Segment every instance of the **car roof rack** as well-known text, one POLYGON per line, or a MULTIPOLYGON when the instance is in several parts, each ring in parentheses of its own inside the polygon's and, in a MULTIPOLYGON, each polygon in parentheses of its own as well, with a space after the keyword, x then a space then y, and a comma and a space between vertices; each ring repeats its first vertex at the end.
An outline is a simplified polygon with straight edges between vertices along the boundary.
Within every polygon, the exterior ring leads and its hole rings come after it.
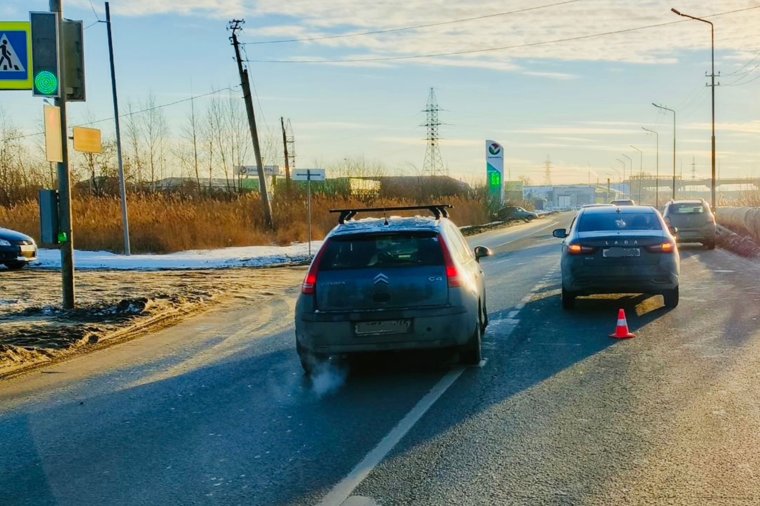
POLYGON ((449 215, 447 209, 453 208, 453 206, 449 204, 427 204, 429 205, 411 206, 394 206, 388 207, 366 208, 334 209, 329 210, 330 213, 341 213, 338 220, 339 224, 343 224, 348 220, 352 219, 357 214, 360 212, 383 211, 381 212, 392 211, 426 209, 430 211, 434 215, 436 219, 440 219, 442 217, 448 218, 449 215))

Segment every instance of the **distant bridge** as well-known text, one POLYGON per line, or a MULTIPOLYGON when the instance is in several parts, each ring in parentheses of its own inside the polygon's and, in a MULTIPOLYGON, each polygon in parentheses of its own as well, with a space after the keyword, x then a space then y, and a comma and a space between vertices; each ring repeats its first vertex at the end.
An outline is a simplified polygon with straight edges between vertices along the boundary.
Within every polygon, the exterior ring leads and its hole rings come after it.
MULTIPOLYGON (((653 189, 657 187, 659 181, 659 189, 668 188, 672 189, 673 183, 672 177, 667 177, 663 176, 659 178, 645 176, 641 178, 637 177, 629 178, 622 183, 627 184, 633 189, 638 190, 641 185, 641 189, 653 189)), ((716 189, 724 185, 739 185, 752 186, 756 189, 760 189, 760 178, 721 178, 717 180, 716 189)), ((682 179, 676 178, 676 190, 680 190, 686 187, 702 186, 707 189, 711 189, 712 183, 711 178, 695 179, 682 179)))

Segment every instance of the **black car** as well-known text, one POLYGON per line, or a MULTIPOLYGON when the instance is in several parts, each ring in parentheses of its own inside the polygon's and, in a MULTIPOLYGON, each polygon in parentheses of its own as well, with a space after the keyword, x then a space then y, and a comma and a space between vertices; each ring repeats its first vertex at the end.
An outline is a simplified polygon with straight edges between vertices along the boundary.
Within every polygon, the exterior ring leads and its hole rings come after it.
POLYGON ((538 217, 537 213, 525 209, 521 207, 511 206, 507 206, 500 209, 497 213, 497 218, 505 221, 514 220, 519 220, 530 221, 538 217))
POLYGON ((674 308, 679 304, 679 293, 680 259, 675 239, 661 216, 652 206, 625 206, 584 207, 580 210, 569 230, 555 229, 552 235, 563 239, 561 258, 562 290, 562 305, 564 309, 572 309, 577 296, 596 294, 623 293, 650 293, 663 295, 665 307, 674 308))
POLYGON ((4 264, 8 269, 14 270, 21 269, 29 263, 37 259, 37 246, 33 238, 19 232, 0 227, 0 263, 4 264))

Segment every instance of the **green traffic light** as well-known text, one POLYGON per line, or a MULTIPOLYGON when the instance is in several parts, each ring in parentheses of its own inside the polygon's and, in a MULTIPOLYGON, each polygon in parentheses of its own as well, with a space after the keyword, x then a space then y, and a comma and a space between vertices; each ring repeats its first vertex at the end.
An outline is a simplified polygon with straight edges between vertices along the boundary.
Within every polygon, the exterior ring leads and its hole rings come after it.
POLYGON ((34 78, 34 84, 39 93, 46 95, 54 95, 58 88, 58 79, 54 73, 47 71, 41 71, 34 78))

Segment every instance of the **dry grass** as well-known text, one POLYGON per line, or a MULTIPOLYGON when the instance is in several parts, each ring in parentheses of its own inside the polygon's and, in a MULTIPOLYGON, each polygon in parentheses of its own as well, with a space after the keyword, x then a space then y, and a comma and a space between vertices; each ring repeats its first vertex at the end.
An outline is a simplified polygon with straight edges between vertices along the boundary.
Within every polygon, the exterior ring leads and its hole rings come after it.
MULTIPOLYGON (((161 195, 129 195, 130 241, 134 253, 164 253, 195 249, 208 249, 222 247, 277 244, 281 245, 308 240, 307 198, 295 197, 289 201, 282 196, 273 200, 275 231, 269 231, 266 226, 258 194, 248 194, 228 199, 195 198, 161 195)), ((86 196, 73 198, 74 244, 77 249, 121 252, 123 246, 120 200, 116 198, 102 198, 86 196)), ((365 201, 316 195, 312 197, 312 239, 320 239, 336 225, 338 215, 329 213, 330 208, 401 206, 416 205, 414 201, 385 199, 365 201)), ((9 208, 0 207, 0 226, 10 227, 39 239, 39 211, 36 201, 28 201, 9 208)), ((458 225, 477 225, 488 221, 487 208, 479 198, 445 197, 437 201, 452 204, 451 217, 458 225)), ((394 212, 393 215, 409 215, 409 212, 394 212)))

